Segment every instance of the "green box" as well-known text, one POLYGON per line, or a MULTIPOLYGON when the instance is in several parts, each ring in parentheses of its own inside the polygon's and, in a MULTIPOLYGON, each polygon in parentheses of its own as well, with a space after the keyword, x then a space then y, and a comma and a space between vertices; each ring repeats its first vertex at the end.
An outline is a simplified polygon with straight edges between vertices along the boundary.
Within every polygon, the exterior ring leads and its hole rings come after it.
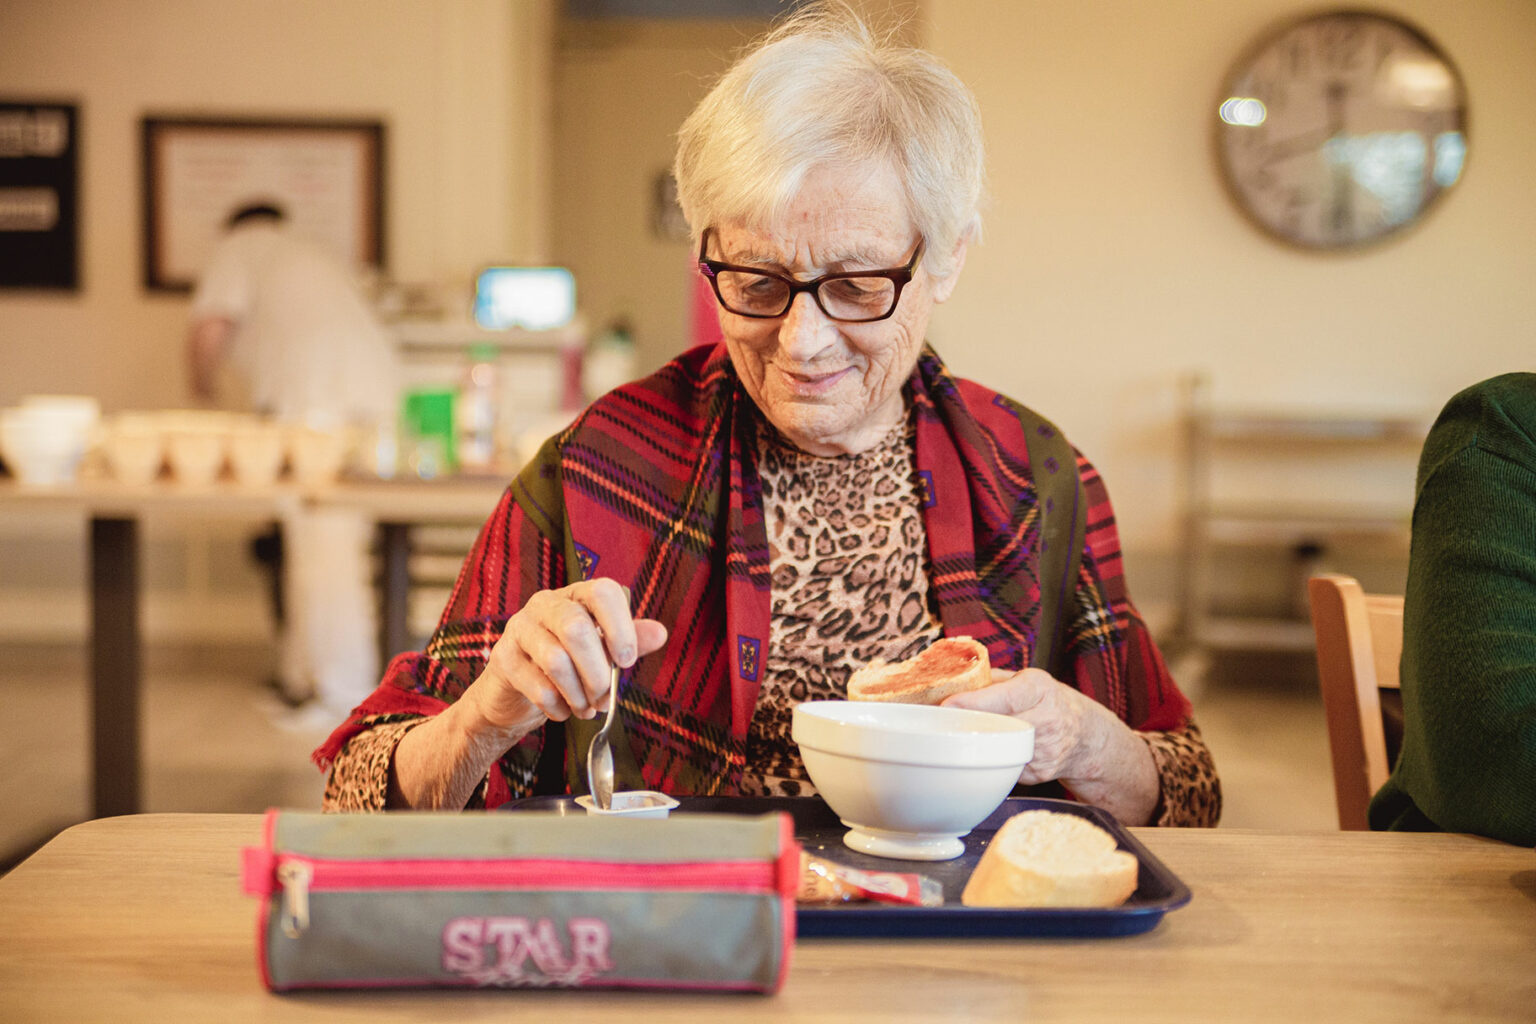
POLYGON ((441 461, 441 472, 452 471, 457 465, 455 438, 455 390, 448 388, 426 388, 407 391, 403 401, 403 442, 400 455, 417 474, 425 477, 438 475, 429 464, 434 458, 441 461))

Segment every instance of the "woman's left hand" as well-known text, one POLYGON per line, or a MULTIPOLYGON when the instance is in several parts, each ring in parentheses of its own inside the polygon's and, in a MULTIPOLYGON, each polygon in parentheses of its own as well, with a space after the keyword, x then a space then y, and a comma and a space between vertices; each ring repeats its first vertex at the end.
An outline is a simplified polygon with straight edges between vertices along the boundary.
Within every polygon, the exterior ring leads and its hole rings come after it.
POLYGON ((1042 669, 1030 668, 1016 673, 994 668, 992 685, 951 696, 943 705, 1010 715, 1035 725, 1034 755, 1019 777, 1026 786, 1057 779, 1081 801, 1104 808, 1126 825, 1147 825, 1157 805, 1161 786, 1149 746, 1105 706, 1062 683, 1042 669))

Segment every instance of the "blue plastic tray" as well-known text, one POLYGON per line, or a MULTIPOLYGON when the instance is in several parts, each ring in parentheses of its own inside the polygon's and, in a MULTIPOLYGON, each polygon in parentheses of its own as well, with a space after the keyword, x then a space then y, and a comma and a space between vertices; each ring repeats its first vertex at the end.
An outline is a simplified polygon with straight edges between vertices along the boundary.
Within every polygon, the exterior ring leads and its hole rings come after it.
MULTIPOLYGON (((1167 912, 1183 906, 1192 898, 1189 888, 1110 815, 1096 808, 1068 801, 1023 797, 1007 799, 965 839, 966 851, 956 859, 940 862, 912 862, 873 857, 853 851, 841 842, 846 828, 820 798, 748 798, 682 797, 675 813, 790 813, 796 836, 808 852, 865 870, 913 872, 936 878, 944 888, 945 906, 928 908, 868 902, 799 907, 796 926, 799 937, 1107 937, 1139 934, 1153 929, 1167 912), (1006 818, 1031 808, 1052 810, 1084 817, 1113 834, 1120 847, 1137 857, 1140 867, 1138 887, 1125 903, 1115 908, 983 908, 962 906, 959 895, 987 844, 1006 818)), ((508 810, 535 810, 565 814, 586 814, 570 796, 532 797, 506 805, 508 810)))

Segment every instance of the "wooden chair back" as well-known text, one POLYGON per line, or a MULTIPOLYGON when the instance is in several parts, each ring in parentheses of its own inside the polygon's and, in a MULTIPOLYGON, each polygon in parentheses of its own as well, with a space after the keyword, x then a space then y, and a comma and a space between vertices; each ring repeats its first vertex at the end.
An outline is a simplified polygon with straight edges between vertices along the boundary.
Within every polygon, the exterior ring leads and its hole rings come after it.
POLYGON ((1329 738, 1340 828, 1344 830, 1368 830, 1367 813, 1369 801, 1391 773, 1379 690, 1399 688, 1399 667, 1403 636, 1403 597, 1366 594, 1356 579, 1341 575, 1323 575, 1309 579, 1308 594, 1315 635, 1320 682, 1329 738))

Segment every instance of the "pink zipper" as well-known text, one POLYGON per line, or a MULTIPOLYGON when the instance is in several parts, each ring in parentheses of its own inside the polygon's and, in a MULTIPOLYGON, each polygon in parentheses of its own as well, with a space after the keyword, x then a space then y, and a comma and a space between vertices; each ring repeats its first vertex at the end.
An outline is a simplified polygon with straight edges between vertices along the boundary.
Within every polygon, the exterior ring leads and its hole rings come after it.
POLYGON ((531 860, 339 860, 283 853, 261 857, 267 851, 251 850, 259 863, 248 866, 247 891, 270 894, 280 888, 279 875, 303 873, 310 891, 394 889, 442 890, 521 889, 727 891, 758 891, 776 889, 776 864, 760 861, 724 862, 623 863, 545 859, 531 860))
POLYGON ((774 892, 785 889, 786 856, 775 862, 680 862, 663 864, 557 860, 339 860, 284 853, 275 855, 265 848, 245 848, 242 877, 244 891, 268 897, 281 890, 283 894, 281 926, 294 939, 309 927, 309 896, 313 892, 391 890, 473 891, 477 890, 696 891, 774 892))

